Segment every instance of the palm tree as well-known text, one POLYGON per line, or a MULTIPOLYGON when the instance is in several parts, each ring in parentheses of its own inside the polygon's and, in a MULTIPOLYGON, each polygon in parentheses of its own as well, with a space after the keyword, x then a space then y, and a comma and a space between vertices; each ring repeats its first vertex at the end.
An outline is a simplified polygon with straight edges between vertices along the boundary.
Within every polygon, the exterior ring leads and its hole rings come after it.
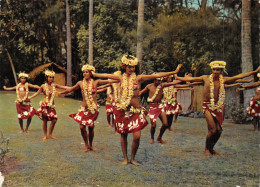
MULTIPOLYGON (((253 69, 252 56, 251 37, 251 0, 243 0, 242 3, 242 15, 241 21, 242 19, 241 32, 241 41, 242 57, 242 61, 241 66, 242 72, 246 72, 254 70, 253 69)), ((252 89, 250 90, 244 91, 244 106, 247 106, 251 98, 254 94, 254 90, 252 89)), ((251 77, 248 78, 252 78, 252 75, 251 77)))
POLYGON ((139 69, 141 73, 142 71, 142 59, 143 53, 142 55, 143 51, 143 32, 144 16, 144 0, 139 0, 138 11, 138 19, 137 36, 137 57, 139 64, 139 69))
POLYGON ((71 30, 70 19, 70 15, 69 0, 66 0, 66 21, 67 37, 67 84, 68 86, 72 86, 72 62, 71 41, 71 30))
POLYGON ((89 57, 88 61, 89 59, 89 64, 92 65, 93 65, 93 0, 89 0, 89 57))
POLYGON ((18 84, 16 73, 13 63, 13 62, 8 50, 6 48, 6 50, 9 60, 13 73, 16 84, 18 84))

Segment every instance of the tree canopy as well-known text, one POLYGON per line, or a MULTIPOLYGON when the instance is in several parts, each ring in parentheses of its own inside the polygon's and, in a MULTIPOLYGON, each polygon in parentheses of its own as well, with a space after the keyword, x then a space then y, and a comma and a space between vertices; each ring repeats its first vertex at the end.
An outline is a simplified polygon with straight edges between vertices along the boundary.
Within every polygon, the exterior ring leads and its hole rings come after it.
MULTIPOLYGON (((185 66, 179 73, 192 72, 197 76, 209 73, 208 63, 213 60, 219 59, 227 61, 227 72, 231 75, 241 72, 240 66, 241 60, 241 2, 234 0, 225 1, 219 0, 208 0, 207 6, 202 9, 202 4, 196 4, 197 1, 188 0, 184 1, 176 0, 155 0, 145 1, 144 16, 145 21, 143 32, 144 36, 143 45, 143 69, 147 74, 157 71, 170 71, 176 68, 177 64, 181 63, 185 66)), ((12 72, 6 50, 8 50, 15 66, 16 72, 22 71, 29 72, 34 68, 40 65, 52 62, 66 68, 66 10, 65 1, 59 0, 1 0, 0 36, 0 54, 1 64, 0 75, 2 79, 6 76, 13 81, 12 72)), ((126 53, 136 56, 138 0, 94 0, 94 36, 93 47, 94 65, 98 72, 113 72, 119 69, 121 56, 126 53)), ((89 0, 70 0, 72 56, 72 74, 76 75, 76 79, 81 78, 80 66, 88 61, 88 36, 89 0)), ((257 7, 260 5, 252 0, 252 37, 253 59, 254 68, 259 65, 259 35, 257 7)))

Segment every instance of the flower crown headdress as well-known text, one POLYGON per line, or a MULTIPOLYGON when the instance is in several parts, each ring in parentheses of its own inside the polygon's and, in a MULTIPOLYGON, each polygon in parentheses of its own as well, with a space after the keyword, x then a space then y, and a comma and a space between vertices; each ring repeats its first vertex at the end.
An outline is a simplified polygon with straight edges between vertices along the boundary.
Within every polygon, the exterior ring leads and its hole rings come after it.
POLYGON ((226 63, 225 61, 214 61, 209 64, 211 67, 211 69, 216 68, 221 68, 225 69, 226 63))
POLYGON ((50 77, 54 77, 55 76, 55 72, 48 69, 47 68, 44 72, 45 75, 50 77))
POLYGON ((94 71, 95 73, 95 67, 91 65, 87 64, 82 66, 82 71, 89 70, 90 71, 94 71))
POLYGON ((29 78, 29 75, 24 72, 20 72, 18 75, 19 78, 24 77, 29 78))
POLYGON ((138 63, 138 59, 135 57, 131 55, 124 55, 121 60, 123 64, 131 66, 136 66, 138 63))

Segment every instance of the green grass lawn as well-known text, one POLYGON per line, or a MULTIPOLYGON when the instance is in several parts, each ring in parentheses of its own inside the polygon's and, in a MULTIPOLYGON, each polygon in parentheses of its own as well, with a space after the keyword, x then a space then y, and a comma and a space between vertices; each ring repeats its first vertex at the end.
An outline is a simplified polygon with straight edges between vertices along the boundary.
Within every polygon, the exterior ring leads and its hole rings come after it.
MULTIPOLYGON (((179 117, 177 124, 173 124, 174 132, 165 131, 164 139, 167 143, 163 145, 156 143, 149 145, 150 133, 150 125, 142 131, 141 143, 135 160, 142 164, 138 167, 131 165, 123 166, 119 165, 123 159, 120 144, 120 135, 115 135, 112 129, 107 127, 105 107, 101 107, 95 130, 94 147, 98 148, 98 152, 83 153, 84 147, 78 124, 67 115, 78 111, 81 101, 65 98, 55 98, 55 104, 58 115, 58 119, 53 135, 58 139, 42 142, 42 122, 37 116, 33 117, 29 134, 19 134, 19 127, 14 100, 16 96, 14 92, 0 92, 0 129, 4 134, 4 138, 10 138, 10 151, 7 155, 9 162, 8 171, 4 171, 5 175, 5 181, 4 186, 105 186, 217 186, 259 186, 260 182, 259 153, 260 144, 259 133, 252 131, 252 125, 239 125, 224 121, 224 131, 215 149, 222 153, 224 157, 216 156, 205 157, 203 153, 204 149, 207 130, 205 119, 199 119, 179 117)), ((39 96, 32 101, 32 105, 37 109, 43 96, 39 96)), ((132 134, 128 135, 128 154, 130 158, 132 134)), ((160 123, 158 123, 156 137, 159 132, 160 123)))

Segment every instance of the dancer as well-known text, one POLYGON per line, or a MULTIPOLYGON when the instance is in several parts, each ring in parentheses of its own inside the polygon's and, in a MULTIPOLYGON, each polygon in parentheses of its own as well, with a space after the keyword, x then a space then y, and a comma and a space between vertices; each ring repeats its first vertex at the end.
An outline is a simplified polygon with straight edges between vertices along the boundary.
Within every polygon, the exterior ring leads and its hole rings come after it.
POLYGON ((141 105, 139 99, 139 92, 141 87, 141 83, 144 81, 152 80, 156 78, 172 75, 178 72, 182 65, 179 65, 174 72, 160 73, 155 74, 151 75, 143 75, 145 74, 137 75, 136 72, 136 67, 139 61, 134 57, 130 55, 125 55, 121 59, 122 63, 121 67, 122 75, 115 76, 117 75, 101 74, 93 73, 94 76, 100 78, 106 78, 119 77, 121 85, 121 95, 117 108, 114 113, 116 117, 116 128, 117 132, 121 134, 121 146, 124 158, 122 165, 127 165, 129 160, 127 154, 127 138, 129 133, 133 133, 132 151, 131 154, 130 163, 138 167, 139 163, 134 160, 136 154, 139 146, 141 134, 141 130, 146 127, 148 123, 146 119, 147 112, 141 105))
POLYGON ((196 81, 204 83, 203 100, 203 112, 204 112, 208 128, 208 133, 206 137, 205 155, 220 154, 214 150, 214 147, 221 135, 222 131, 223 116, 224 112, 224 107, 225 91, 224 84, 228 83, 232 83, 239 79, 246 77, 258 72, 260 70, 259 66, 257 70, 250 72, 244 73, 231 77, 223 77, 222 74, 227 63, 223 61, 214 61, 210 63, 212 71, 212 75, 205 75, 198 77, 180 77, 176 76, 176 80, 189 81, 196 81))
POLYGON ((33 85, 29 83, 28 82, 29 75, 23 72, 22 72, 18 74, 18 77, 20 81, 20 83, 16 86, 8 88, 5 86, 3 86, 4 90, 10 91, 12 90, 16 90, 17 98, 16 102, 16 106, 20 128, 20 133, 26 132, 27 134, 31 121, 31 120, 33 116, 36 112, 36 110, 31 106, 30 99, 28 99, 29 89, 30 88, 38 89, 41 88, 37 85, 33 85), (27 122, 26 127, 24 130, 23 125, 23 119, 27 119, 27 122))
POLYGON ((187 87, 190 85, 177 85, 175 84, 182 82, 180 81, 176 81, 172 82, 162 83, 163 78, 156 78, 153 83, 147 85, 139 94, 141 95, 146 92, 149 91, 149 96, 147 100, 149 104, 149 115, 151 122, 151 130, 150 128, 151 138, 149 142, 151 144, 155 143, 154 142, 154 136, 156 128, 156 119, 159 117, 162 123, 162 127, 161 127, 159 135, 157 139, 158 142, 164 144, 165 142, 162 138, 163 135, 169 124, 167 118, 165 110, 164 103, 162 103, 163 93, 164 93, 164 89, 173 85, 176 85, 176 89, 178 86, 179 88, 183 87, 187 87))
POLYGON ((252 123, 254 127, 254 130, 255 132, 257 128, 259 132, 260 130, 260 126, 259 122, 260 114, 260 73, 257 74, 258 80, 259 81, 246 86, 242 86, 242 88, 237 88, 237 91, 241 91, 249 89, 256 88, 255 95, 256 96, 252 97, 248 107, 247 106, 247 111, 246 109, 247 114, 253 117, 252 123), (257 127, 258 125, 258 129, 257 127))
POLYGON ((113 89, 112 86, 108 86, 110 87, 107 87, 107 93, 106 91, 107 96, 106 101, 106 113, 108 125, 109 128, 114 127, 114 121, 113 112, 113 108, 112 104, 114 103, 113 93, 113 89))
POLYGON ((54 80, 55 72, 50 70, 46 69, 44 73, 46 82, 45 83, 41 85, 40 89, 33 95, 28 99, 31 99, 37 96, 43 91, 44 97, 43 101, 40 102, 40 107, 37 111, 39 114, 40 119, 43 121, 43 130, 44 136, 42 139, 45 141, 47 138, 52 139, 57 139, 52 135, 56 123, 58 118, 56 112, 54 102, 54 98, 57 93, 55 88, 65 89, 68 87, 64 86, 54 83, 54 80), (49 130, 49 134, 47 137, 47 123, 48 121, 52 121, 51 122, 49 130))
MULTIPOLYGON (((82 99, 82 104, 78 112, 78 113, 68 115, 72 118, 78 123, 80 124, 80 128, 81 134, 85 144, 85 147, 84 152, 88 152, 89 150, 93 151, 97 151, 97 149, 93 147, 94 131, 94 125, 99 113, 98 109, 98 105, 96 97, 97 97, 97 86, 101 84, 113 83, 116 80, 106 80, 96 79, 95 81, 93 76, 95 73, 95 69, 93 66, 89 65, 84 65, 82 68, 83 75, 84 77, 82 81, 79 81, 72 87, 67 88, 65 91, 60 92, 60 94, 63 94, 68 93, 74 91, 78 89, 81 89, 82 95, 83 101, 82 99), (86 127, 88 127, 89 133, 89 135, 87 134, 86 127)), ((112 78, 120 80, 118 79, 120 78, 115 77, 112 78)))

